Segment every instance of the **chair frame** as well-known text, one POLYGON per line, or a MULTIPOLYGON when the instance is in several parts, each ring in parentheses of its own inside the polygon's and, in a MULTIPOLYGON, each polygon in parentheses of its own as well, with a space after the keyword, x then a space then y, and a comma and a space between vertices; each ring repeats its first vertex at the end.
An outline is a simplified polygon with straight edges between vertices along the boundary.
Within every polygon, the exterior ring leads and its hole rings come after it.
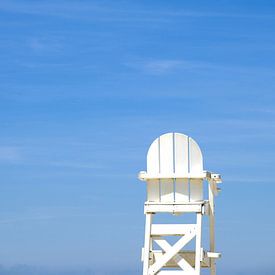
POLYGON ((184 175, 176 175, 175 173, 159 174, 154 174, 141 171, 139 174, 139 179, 147 182, 148 187, 153 182, 160 182, 163 180, 170 182, 174 182, 180 180, 191 182, 196 180, 207 181, 208 185, 208 199, 196 201, 175 201, 177 200, 165 201, 157 200, 153 201, 147 200, 144 205, 145 223, 145 233, 144 248, 142 249, 143 275, 153 275, 157 274, 162 275, 201 275, 201 268, 210 268, 210 275, 216 275, 216 267, 215 260, 221 257, 221 254, 215 252, 215 213, 214 198, 220 191, 217 184, 222 182, 219 174, 204 171, 194 174, 189 173, 184 175), (153 216, 159 213, 167 213, 179 215, 185 213, 192 213, 196 215, 196 224, 153 224, 153 216), (209 217, 209 250, 205 251, 202 247, 202 220, 205 215, 209 217), (174 245, 170 245, 164 238, 167 236, 180 236, 179 240, 174 245), (183 248, 193 239, 195 239, 195 251, 184 251, 183 248), (161 250, 153 250, 153 243, 157 244, 161 250))

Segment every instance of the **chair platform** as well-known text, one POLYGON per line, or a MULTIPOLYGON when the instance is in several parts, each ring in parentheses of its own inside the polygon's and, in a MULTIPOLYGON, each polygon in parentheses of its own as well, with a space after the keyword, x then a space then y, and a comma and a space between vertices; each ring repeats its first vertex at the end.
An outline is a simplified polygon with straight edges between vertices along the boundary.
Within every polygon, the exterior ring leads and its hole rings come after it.
MULTIPOLYGON (((215 253, 203 251, 203 258, 201 262, 201 267, 204 268, 209 268, 210 266, 210 258, 220 258, 221 256, 221 254, 219 253, 215 253)), ((189 264, 191 266, 194 268, 195 266, 195 252, 193 251, 181 251, 177 254, 186 260, 189 264)), ((153 250, 151 253, 151 260, 150 264, 152 264, 160 258, 165 252, 164 252, 160 250, 153 250)), ((176 262, 172 259, 166 263, 164 267, 167 268, 177 268, 179 267, 176 262)))
POLYGON ((191 202, 151 202, 149 201, 145 202, 144 207, 144 213, 173 213, 194 213, 207 213, 208 211, 209 201, 207 200, 203 200, 205 201, 191 202))

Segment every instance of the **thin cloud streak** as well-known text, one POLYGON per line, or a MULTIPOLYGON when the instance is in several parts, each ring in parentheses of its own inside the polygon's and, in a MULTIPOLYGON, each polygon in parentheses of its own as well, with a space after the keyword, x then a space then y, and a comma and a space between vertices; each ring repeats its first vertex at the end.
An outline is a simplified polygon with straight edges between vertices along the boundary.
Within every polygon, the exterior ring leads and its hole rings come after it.
POLYGON ((245 75, 256 74, 262 74, 271 76, 275 76, 275 68, 265 67, 257 67, 249 66, 249 67, 237 65, 235 66, 225 66, 220 64, 194 60, 188 60, 176 59, 172 60, 168 59, 150 59, 146 60, 141 60, 131 61, 124 63, 125 66, 142 71, 142 72, 152 74, 160 74, 160 75, 168 73, 174 73, 182 71, 188 71, 201 74, 202 70, 208 74, 212 71, 214 73, 222 71, 226 72, 237 73, 241 73, 245 75))
POLYGON ((21 149, 20 147, 10 146, 0 146, 0 161, 5 162, 12 163, 17 162, 22 160, 22 154, 21 149))
POLYGON ((0 5, 0 10, 7 12, 24 14, 29 15, 51 16, 65 18, 94 21, 104 21, 131 22, 129 21, 138 22, 148 22, 159 21, 166 22, 171 20, 175 20, 175 18, 202 18, 206 17, 227 18, 237 18, 260 19, 271 19, 275 16, 272 14, 252 14, 232 13, 192 10, 173 10, 169 11, 157 10, 142 10, 138 8, 134 10, 128 9, 126 7, 118 9, 112 5, 104 5, 99 2, 91 4, 90 2, 83 3, 82 5, 78 2, 70 1, 62 2, 49 2, 45 3, 39 2, 24 3, 17 1, 2 1, 0 5), (91 12, 94 12, 93 16, 91 16, 91 12))
POLYGON ((48 165, 56 167, 68 168, 79 169, 101 169, 106 168, 105 166, 94 163, 80 163, 76 161, 74 162, 60 161, 57 161, 53 162, 49 162, 48 165))
MULTIPOLYGON (((83 214, 65 214, 43 215, 33 216, 19 217, 3 219, 0 220, 0 224, 10 224, 28 222, 35 222, 51 220, 61 221, 62 219, 75 218, 82 218, 99 217, 103 216, 100 213, 96 212, 95 213, 83 214)), ((115 216, 129 216, 129 214, 121 212, 110 212, 110 215, 115 216)))
POLYGON ((160 74, 164 74, 173 72, 179 69, 189 69, 192 67, 194 67, 194 63, 188 62, 181 60, 169 60, 161 59, 159 60, 137 61, 125 63, 125 65, 131 68, 143 71, 143 72, 151 74, 156 74, 156 75, 160 74))

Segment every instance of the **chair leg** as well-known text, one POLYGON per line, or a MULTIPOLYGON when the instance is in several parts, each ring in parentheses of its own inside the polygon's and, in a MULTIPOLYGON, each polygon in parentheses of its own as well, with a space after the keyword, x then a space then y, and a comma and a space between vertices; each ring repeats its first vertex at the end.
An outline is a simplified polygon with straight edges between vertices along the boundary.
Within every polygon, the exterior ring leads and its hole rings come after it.
POLYGON ((152 218, 152 214, 150 213, 148 214, 146 214, 145 233, 144 249, 144 253, 143 258, 144 256, 143 263, 143 275, 148 275, 149 266, 150 258, 150 250, 152 245, 151 234, 152 218))
POLYGON ((211 268, 210 266, 211 270, 210 268, 210 274, 212 275, 216 275, 216 264, 214 259, 211 259, 211 268))
POLYGON ((201 243, 202 225, 202 215, 201 213, 197 213, 197 217, 196 234, 196 243, 195 260, 195 273, 196 275, 200 275, 201 265, 201 254, 202 250, 201 243))
MULTIPOLYGON (((210 211, 209 215, 210 237, 210 252, 215 252, 215 211, 214 198, 213 187, 211 183, 210 183, 208 188, 209 192, 209 197, 210 211)), ((211 258, 210 261, 210 274, 212 275, 216 275, 216 266, 215 259, 211 258)))

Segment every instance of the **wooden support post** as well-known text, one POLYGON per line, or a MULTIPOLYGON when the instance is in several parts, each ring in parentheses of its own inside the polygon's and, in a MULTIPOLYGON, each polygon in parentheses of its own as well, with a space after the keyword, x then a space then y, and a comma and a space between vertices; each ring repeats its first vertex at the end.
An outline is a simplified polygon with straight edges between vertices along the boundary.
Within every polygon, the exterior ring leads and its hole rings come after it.
POLYGON ((152 248, 151 231, 153 214, 149 213, 146 214, 145 231, 145 237, 143 255, 143 275, 148 275, 149 266, 150 258, 150 251, 152 248))
POLYGON ((201 253, 202 253, 201 241, 202 227, 202 213, 197 213, 197 217, 196 232, 196 242, 195 259, 195 275, 200 275, 201 265, 201 261, 202 257, 201 253))
MULTIPOLYGON (((208 188, 209 196, 209 217, 210 235, 210 252, 215 252, 215 211, 214 206, 215 208, 214 201, 214 185, 210 180, 208 188)), ((212 275, 216 275, 216 265, 215 260, 214 258, 210 258, 210 274, 212 275)))

